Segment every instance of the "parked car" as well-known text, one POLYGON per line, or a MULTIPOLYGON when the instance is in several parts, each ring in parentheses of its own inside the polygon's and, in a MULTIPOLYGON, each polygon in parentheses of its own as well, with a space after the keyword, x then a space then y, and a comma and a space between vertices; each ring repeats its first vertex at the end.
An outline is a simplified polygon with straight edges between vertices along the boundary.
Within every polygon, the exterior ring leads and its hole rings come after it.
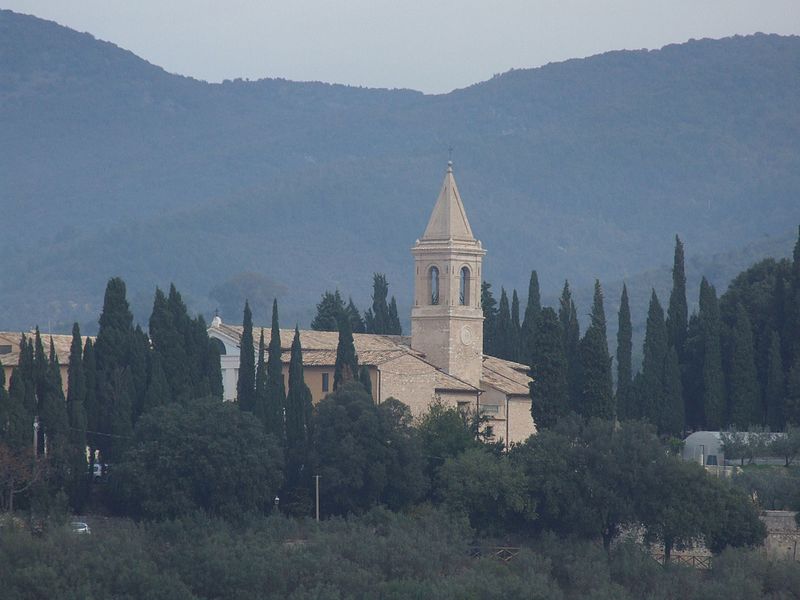
POLYGON ((70 528, 73 533, 80 534, 91 534, 91 530, 87 523, 79 521, 72 521, 70 524, 70 528))

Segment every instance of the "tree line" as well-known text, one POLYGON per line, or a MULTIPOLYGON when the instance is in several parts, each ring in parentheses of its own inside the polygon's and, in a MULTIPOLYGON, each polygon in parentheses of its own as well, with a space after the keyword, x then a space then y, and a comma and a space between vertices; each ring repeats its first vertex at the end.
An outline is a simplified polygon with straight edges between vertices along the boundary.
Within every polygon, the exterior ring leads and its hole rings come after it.
POLYGON ((569 281, 564 284, 557 309, 541 306, 537 272, 532 271, 524 315, 520 321, 520 302, 515 289, 510 299, 502 287, 498 304, 488 282, 482 284, 485 353, 530 365, 533 418, 539 427, 549 427, 570 411, 589 417, 649 420, 663 435, 679 437, 692 430, 762 427, 777 431, 800 423, 800 233, 791 259, 765 259, 735 277, 722 297, 704 277, 700 283, 699 310, 689 315, 686 288, 684 246, 676 235, 672 274, 673 284, 666 310, 653 289, 649 305, 641 368, 634 372, 632 361, 632 328, 627 286, 622 285, 616 342, 616 386, 612 382, 612 358, 609 347, 601 282, 596 281, 588 327, 582 336, 569 281))

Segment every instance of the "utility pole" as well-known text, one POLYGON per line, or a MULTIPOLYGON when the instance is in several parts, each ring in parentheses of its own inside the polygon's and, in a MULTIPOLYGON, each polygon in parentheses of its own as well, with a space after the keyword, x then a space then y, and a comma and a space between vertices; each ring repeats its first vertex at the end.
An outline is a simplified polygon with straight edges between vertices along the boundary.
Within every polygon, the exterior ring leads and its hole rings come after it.
POLYGON ((320 520, 320 506, 319 485, 320 475, 314 475, 315 482, 316 502, 316 521, 319 522, 320 520))

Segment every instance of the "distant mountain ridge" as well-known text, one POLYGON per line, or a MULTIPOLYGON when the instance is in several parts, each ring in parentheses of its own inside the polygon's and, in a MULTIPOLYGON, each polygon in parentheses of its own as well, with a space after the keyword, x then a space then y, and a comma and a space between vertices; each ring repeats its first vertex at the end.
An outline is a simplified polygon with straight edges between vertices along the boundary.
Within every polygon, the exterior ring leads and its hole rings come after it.
MULTIPOLYGON (((556 294, 566 277, 577 288, 589 287, 594 277, 613 282, 670 262, 675 233, 684 240, 690 257, 726 253, 769 236, 788 236, 800 219, 800 38, 765 35, 694 41, 653 51, 622 51, 503 74, 491 80, 443 95, 275 80, 211 84, 171 74, 109 43, 33 17, 0 10, 0 251, 3 257, 0 320, 5 330, 47 323, 64 330, 72 320, 95 321, 107 277, 120 274, 127 282, 138 317, 148 315, 154 285, 174 281, 194 309, 210 313, 218 303, 210 292, 240 273, 257 273, 281 291, 282 323, 306 323, 322 291, 338 287, 363 307, 368 304, 372 271, 386 272, 403 314, 408 312, 412 286, 410 246, 422 232, 436 197, 450 146, 454 148, 456 175, 474 232, 488 250, 484 276, 496 286, 525 290, 530 269, 538 269, 545 293, 556 294)), ((242 316, 223 314, 230 323, 242 316)))

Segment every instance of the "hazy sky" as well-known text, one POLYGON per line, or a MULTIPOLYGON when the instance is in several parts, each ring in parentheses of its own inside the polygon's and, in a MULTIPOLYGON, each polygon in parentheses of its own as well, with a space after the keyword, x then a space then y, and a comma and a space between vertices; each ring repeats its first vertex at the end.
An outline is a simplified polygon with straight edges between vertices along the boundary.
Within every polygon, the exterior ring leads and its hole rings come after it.
POLYGON ((512 68, 521 68, 618 49, 655 48, 692 38, 721 37, 758 31, 800 35, 800 0, 392 0, 0 0, 0 7, 47 18, 126 48, 167 70, 211 81, 236 78, 282 77, 294 80, 317 80, 375 87, 407 87, 429 92, 444 92, 480 81, 512 68))

